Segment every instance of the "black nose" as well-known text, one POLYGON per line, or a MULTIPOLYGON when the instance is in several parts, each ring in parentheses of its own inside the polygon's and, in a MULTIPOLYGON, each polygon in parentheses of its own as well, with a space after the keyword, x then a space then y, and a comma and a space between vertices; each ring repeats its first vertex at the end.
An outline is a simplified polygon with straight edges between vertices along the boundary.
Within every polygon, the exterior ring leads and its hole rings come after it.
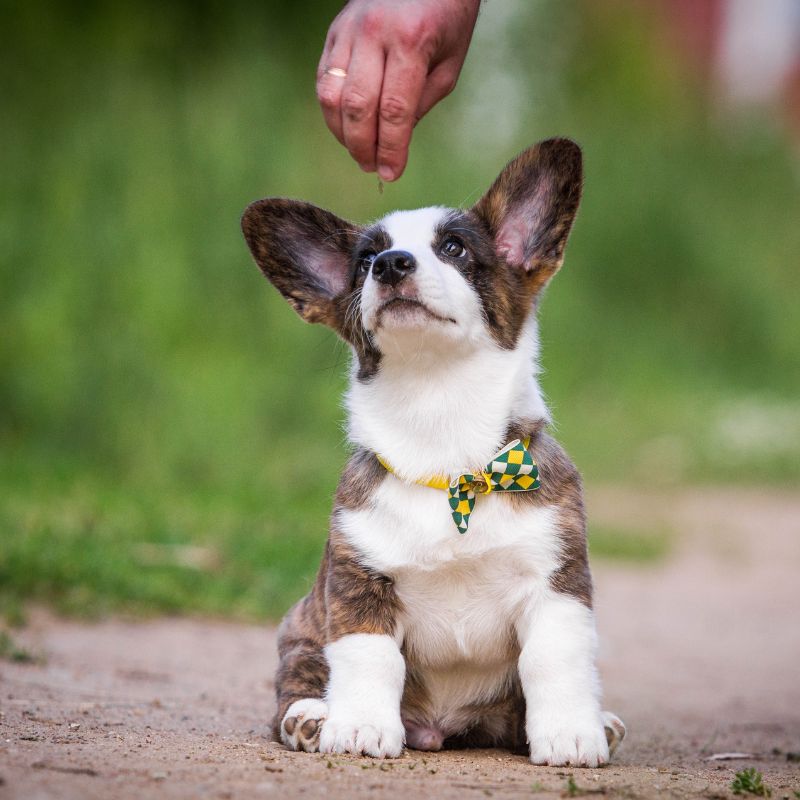
POLYGON ((372 265, 372 274, 375 279, 382 283, 395 286, 416 269, 416 262, 412 254, 406 251, 398 250, 390 250, 382 253, 375 258, 372 265))

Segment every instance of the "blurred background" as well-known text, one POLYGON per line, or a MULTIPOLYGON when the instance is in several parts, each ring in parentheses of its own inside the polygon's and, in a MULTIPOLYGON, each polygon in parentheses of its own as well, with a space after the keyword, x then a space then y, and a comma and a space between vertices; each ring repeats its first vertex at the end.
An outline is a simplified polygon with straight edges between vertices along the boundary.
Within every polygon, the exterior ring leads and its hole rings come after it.
MULTIPOLYGON (((561 438, 591 487, 797 486, 800 470, 800 336, 797 275, 800 264, 800 1, 486 0, 458 88, 417 129, 406 176, 379 194, 376 177, 362 174, 324 126, 314 95, 314 74, 326 29, 341 4, 330 0, 254 0, 112 3, 0 2, 0 509, 0 614, 18 623, 32 601, 69 614, 184 612, 273 619, 307 588, 319 562, 333 490, 346 455, 340 410, 349 354, 328 330, 302 324, 254 267, 239 232, 239 215, 249 201, 269 194, 303 198, 360 222, 406 206, 471 204, 517 151, 550 134, 571 136, 584 147, 587 190, 565 261, 542 306, 543 383, 561 438), (310 483, 298 444, 319 465, 310 483)), ((640 529, 592 529, 592 549, 599 557, 657 559, 669 545, 641 519, 640 529)))

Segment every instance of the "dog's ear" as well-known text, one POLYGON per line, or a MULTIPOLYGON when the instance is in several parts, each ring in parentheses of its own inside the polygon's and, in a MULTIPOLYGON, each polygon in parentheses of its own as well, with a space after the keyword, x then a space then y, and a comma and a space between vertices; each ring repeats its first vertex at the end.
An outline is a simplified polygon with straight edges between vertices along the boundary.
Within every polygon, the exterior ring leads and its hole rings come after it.
POLYGON ((308 203, 280 198, 268 198, 251 203, 242 216, 242 229, 247 243, 258 266, 304 320, 311 322, 320 322, 339 329, 336 299, 349 287, 351 254, 359 232, 358 228, 329 212, 308 203))
POLYGON ((544 141, 524 151, 507 165, 490 188, 473 209, 484 221, 493 237, 498 255, 513 267, 521 268, 527 274, 538 278, 537 286, 544 283, 561 266, 565 245, 579 205, 582 186, 582 160, 580 147, 570 140, 557 138, 544 141))

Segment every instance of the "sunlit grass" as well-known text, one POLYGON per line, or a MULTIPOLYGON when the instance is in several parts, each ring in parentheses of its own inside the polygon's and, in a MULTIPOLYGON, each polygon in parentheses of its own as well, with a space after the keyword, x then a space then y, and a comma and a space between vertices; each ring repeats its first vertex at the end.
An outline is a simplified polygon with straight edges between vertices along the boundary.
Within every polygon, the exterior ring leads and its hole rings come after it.
POLYGON ((646 531, 589 523, 589 558, 627 562, 633 564, 653 564, 663 561, 670 553, 672 538, 667 530, 660 528, 656 530, 646 531))
POLYGON ((15 481, 6 486, 0 516, 3 546, 0 550, 0 608, 13 620, 21 615, 20 600, 47 605, 64 614, 95 618, 110 613, 146 615, 157 613, 191 613, 251 619, 277 618, 310 587, 323 549, 327 511, 300 490, 281 484, 262 496, 241 494, 237 497, 200 492, 143 490, 135 486, 115 487, 100 481, 83 481, 62 485, 23 485, 15 481))

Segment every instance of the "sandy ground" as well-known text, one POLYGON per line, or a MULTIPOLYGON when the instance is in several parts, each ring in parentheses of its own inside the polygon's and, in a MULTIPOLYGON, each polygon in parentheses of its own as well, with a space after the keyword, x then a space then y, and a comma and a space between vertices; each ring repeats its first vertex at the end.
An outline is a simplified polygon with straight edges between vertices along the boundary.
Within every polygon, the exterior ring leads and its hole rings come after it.
POLYGON ((800 569, 800 497, 780 493, 726 492, 635 494, 611 488, 590 494, 590 511, 597 520, 655 529, 665 523, 680 533, 669 559, 650 567, 596 564, 597 604, 606 705, 624 718, 630 734, 610 766, 595 771, 532 767, 524 758, 493 750, 406 754, 388 761, 291 753, 269 740, 266 726, 273 709, 271 677, 275 666, 275 631, 271 628, 171 619, 137 623, 110 621, 95 625, 57 621, 39 614, 16 639, 45 657, 43 664, 0 664, 0 798, 256 798, 264 796, 453 798, 566 796, 570 773, 578 792, 619 797, 733 797, 729 787, 734 772, 750 765, 762 771, 776 798, 793 798, 800 789, 800 569), (707 757, 730 750, 750 753, 746 759, 714 762, 707 757))

